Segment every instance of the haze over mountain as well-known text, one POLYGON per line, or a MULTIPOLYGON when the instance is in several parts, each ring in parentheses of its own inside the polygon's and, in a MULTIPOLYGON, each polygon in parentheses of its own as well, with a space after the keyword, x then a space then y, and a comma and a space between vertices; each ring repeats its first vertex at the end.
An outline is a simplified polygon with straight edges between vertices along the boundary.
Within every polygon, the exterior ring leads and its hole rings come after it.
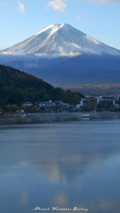
POLYGON ((68 24, 52 24, 54 25, 50 25, 36 34, 29 38, 13 46, 2 51, 1 54, 23 55, 33 54, 36 55, 45 56, 43 55, 52 56, 71 56, 80 55, 84 53, 91 54, 96 54, 101 55, 105 54, 116 55, 120 55, 120 50, 118 50, 102 43, 77 29, 68 24))

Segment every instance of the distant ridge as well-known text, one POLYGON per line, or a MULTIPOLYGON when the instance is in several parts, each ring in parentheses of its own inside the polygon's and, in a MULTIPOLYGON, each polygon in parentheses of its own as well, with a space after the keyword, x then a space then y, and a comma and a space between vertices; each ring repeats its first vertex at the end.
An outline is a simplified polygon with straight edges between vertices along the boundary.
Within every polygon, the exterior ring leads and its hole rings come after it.
POLYGON ((50 25, 44 29, 37 33, 31 37, 13 46, 2 51, 1 50, 1 54, 20 55, 27 55, 29 54, 43 56, 72 56, 84 54, 93 54, 102 55, 106 54, 113 55, 120 55, 120 50, 118 50, 102 43, 77 29, 68 24, 64 23, 62 24, 56 24, 50 25))

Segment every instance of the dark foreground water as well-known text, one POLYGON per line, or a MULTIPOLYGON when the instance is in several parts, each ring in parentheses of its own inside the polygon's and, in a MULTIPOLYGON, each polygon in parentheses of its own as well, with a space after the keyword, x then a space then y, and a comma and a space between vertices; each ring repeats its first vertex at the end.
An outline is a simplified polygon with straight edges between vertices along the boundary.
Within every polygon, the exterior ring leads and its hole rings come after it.
POLYGON ((0 127, 0 213, 13 213, 52 212, 77 212, 81 213, 88 209, 87 213, 120 213, 120 120, 82 120, 80 121, 42 124, 2 125, 0 127), (72 209, 64 211, 53 210, 53 207, 72 209), (74 206, 80 209, 76 211, 73 211, 74 206), (40 208, 44 208, 49 210, 40 210, 40 208), (82 210, 79 208, 85 208, 82 210))

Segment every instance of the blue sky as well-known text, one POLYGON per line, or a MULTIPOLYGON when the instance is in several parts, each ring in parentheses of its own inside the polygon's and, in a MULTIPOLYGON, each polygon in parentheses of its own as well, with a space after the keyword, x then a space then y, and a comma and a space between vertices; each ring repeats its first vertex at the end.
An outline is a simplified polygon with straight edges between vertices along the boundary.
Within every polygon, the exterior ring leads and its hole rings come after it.
POLYGON ((11 46, 12 45, 24 40, 29 37, 33 35, 41 30, 51 24, 60 23, 66 23, 70 24, 78 29, 100 41, 105 43, 116 48, 120 49, 120 0, 18 0, 20 1, 14 0, 0 0, 0 50, 11 46))

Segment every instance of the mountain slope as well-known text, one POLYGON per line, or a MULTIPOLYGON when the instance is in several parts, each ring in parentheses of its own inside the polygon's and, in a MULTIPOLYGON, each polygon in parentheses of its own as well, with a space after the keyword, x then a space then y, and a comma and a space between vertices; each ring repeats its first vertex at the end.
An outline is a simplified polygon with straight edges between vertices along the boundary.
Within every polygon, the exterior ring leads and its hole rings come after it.
POLYGON ((84 96, 80 93, 76 93, 69 91, 63 91, 65 90, 59 88, 55 88, 49 84, 40 79, 37 78, 33 76, 20 71, 7 66, 0 65, 0 104, 20 104, 24 102, 25 101, 30 101, 34 102, 36 101, 59 100, 70 103, 78 103, 80 102, 80 98, 84 96))
POLYGON ((120 55, 120 51, 116 49, 102 43, 87 35, 79 30, 76 29, 70 25, 66 24, 54 24, 56 25, 51 25, 26 40, 15 45, 1 52, 2 54, 23 55, 31 54, 40 55, 45 55, 50 56, 48 55, 59 56, 63 55, 61 56, 71 55, 71 56, 75 55, 79 55, 84 53, 91 54, 99 54, 97 55, 105 54, 116 55, 120 55))
POLYGON ((93 55, 83 55, 75 57, 70 57, 46 58, 34 56, 22 56, 4 55, 0 56, 0 60, 3 64, 14 67, 15 68, 31 74, 38 77, 43 79, 53 85, 58 87, 76 87, 82 84, 103 84, 120 83, 120 56, 115 56, 107 55, 103 56, 97 55, 91 54, 93 55))

